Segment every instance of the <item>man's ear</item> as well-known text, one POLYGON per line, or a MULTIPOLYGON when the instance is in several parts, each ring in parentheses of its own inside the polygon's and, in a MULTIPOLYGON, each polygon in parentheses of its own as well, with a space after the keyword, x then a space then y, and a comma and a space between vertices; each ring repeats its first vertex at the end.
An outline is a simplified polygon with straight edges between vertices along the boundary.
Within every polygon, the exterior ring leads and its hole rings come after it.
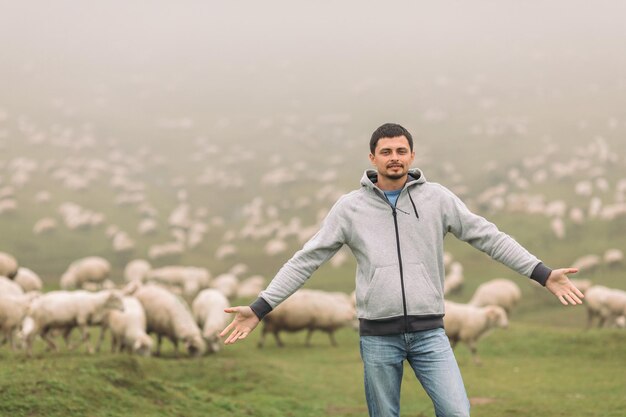
POLYGON ((371 152, 369 155, 370 162, 373 164, 374 164, 374 157, 375 157, 371 152))

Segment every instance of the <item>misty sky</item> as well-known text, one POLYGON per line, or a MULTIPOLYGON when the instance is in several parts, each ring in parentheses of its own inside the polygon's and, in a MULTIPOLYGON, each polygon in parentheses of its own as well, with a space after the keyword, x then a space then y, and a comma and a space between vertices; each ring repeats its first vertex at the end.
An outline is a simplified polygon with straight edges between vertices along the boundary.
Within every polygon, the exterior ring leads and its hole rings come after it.
POLYGON ((125 111, 141 109, 147 114, 183 115, 196 111, 228 114, 238 112, 262 116, 275 111, 379 114, 381 118, 407 117, 406 109, 455 102, 460 89, 472 88, 470 83, 486 79, 502 91, 513 90, 519 95, 541 84, 564 90, 603 87, 610 92, 626 82, 626 30, 623 25, 626 3, 619 1, 431 1, 376 2, 372 1, 308 2, 290 1, 234 2, 190 1, 95 1, 3 1, 0 7, 0 34, 2 41, 2 60, 0 64, 0 108, 18 112, 47 112, 50 106, 69 107, 75 112, 113 117, 114 108, 129 106, 125 111), (455 88, 448 92, 431 90, 449 84, 455 88))

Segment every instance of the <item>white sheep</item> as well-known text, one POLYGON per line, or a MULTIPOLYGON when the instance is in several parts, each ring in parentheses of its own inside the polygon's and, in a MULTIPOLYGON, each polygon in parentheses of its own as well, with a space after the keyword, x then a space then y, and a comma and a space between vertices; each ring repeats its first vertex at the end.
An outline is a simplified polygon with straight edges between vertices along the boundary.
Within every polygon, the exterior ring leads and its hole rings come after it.
POLYGON ((8 340, 13 350, 17 349, 14 336, 19 329, 28 311, 28 309, 33 299, 40 295, 35 293, 29 293, 31 294, 11 295, 0 294, 0 330, 2 333, 4 338, 2 342, 8 340))
POLYGON ((62 276, 60 280, 60 285, 62 289, 67 290, 78 288, 83 288, 84 284, 89 282, 94 283, 101 283, 109 277, 111 270, 111 264, 106 259, 96 256, 91 256, 74 261, 68 268, 62 276))
POLYGON ((168 266, 151 270, 147 272, 145 282, 156 282, 174 290, 174 292, 182 294, 187 301, 193 300, 198 293, 209 286, 210 278, 210 273, 206 268, 179 266, 168 266))
POLYGON ((479 307, 491 305, 497 305, 501 307, 506 311, 507 315, 510 315, 515 306, 516 306, 521 298, 521 291, 517 285, 513 281, 506 279, 495 279, 484 283, 479 286, 468 304, 479 307))
POLYGON ((588 316, 587 329, 591 328, 595 319, 598 319, 597 327, 603 327, 611 317, 611 314, 607 305, 607 299, 612 290, 606 286, 594 285, 585 292, 585 305, 587 309, 588 316))
POLYGON ((207 343, 208 351, 215 352, 221 350, 222 345, 219 334, 224 327, 228 324, 229 314, 223 311, 230 306, 229 300, 219 291, 214 289, 205 289, 198 294, 191 306, 193 315, 196 322, 202 330, 202 335, 207 343))
POLYGON ((624 260, 624 256, 623 252, 619 249, 610 249, 605 252, 603 258, 606 265, 613 267, 618 266, 622 264, 624 260))
POLYGON ((80 290, 76 291, 53 291, 40 296, 31 303, 26 320, 31 319, 29 329, 24 331, 27 353, 32 354, 32 344, 35 336, 40 335, 48 344, 49 348, 56 350, 56 344, 51 340, 49 332, 53 329, 64 329, 64 337, 67 345, 71 330, 75 327, 79 327, 82 335, 80 343, 86 343, 88 352, 93 354, 93 348, 89 342, 89 334, 86 326, 101 324, 110 310, 123 310, 123 305, 121 297, 118 293, 111 291, 102 291, 95 293, 80 290))
POLYGON ((144 282, 148 272, 153 268, 148 261, 141 259, 136 259, 129 262, 125 267, 123 274, 126 282, 131 282, 136 280, 140 282, 144 282))
POLYGON ((4 276, 0 276, 0 295, 21 295, 25 292, 20 285, 8 278, 4 276))
POLYGON ((174 345, 178 355, 178 341, 182 341, 189 354, 193 356, 201 355, 206 350, 206 344, 188 306, 185 301, 164 288, 154 284, 150 284, 139 287, 133 294, 141 303, 145 310, 147 322, 147 333, 157 333, 157 349, 156 354, 160 355, 162 336, 169 338, 174 345))
POLYGON ((11 255, 5 252, 0 252, 0 276, 4 276, 10 278, 14 278, 17 273, 18 269, 18 263, 16 259, 11 255))
POLYGON ((226 273, 217 276, 210 284, 210 288, 214 288, 218 290, 224 294, 227 298, 231 299, 235 296, 239 283, 237 276, 231 273, 226 273))
POLYGON ((139 300, 134 297, 126 296, 122 298, 124 309, 123 311, 113 310, 109 312, 101 333, 98 351, 103 340, 104 332, 105 327, 111 331, 111 352, 126 351, 148 357, 151 353, 153 345, 153 340, 147 333, 147 321, 145 312, 143 307, 139 300))
POLYGON ((617 320, 626 316, 626 292, 622 290, 617 289, 613 289, 608 295, 605 300, 607 309, 609 314, 608 320, 611 325, 616 325, 619 327, 624 327, 619 324, 623 322, 623 320, 617 320))
POLYGON ((572 267, 578 269, 580 273, 585 272, 591 272, 598 268, 600 264, 600 256, 591 254, 580 257, 573 262, 572 267))
POLYGON ((474 363, 478 365, 480 362, 477 352, 476 344, 479 339, 483 337, 491 330, 495 328, 508 328, 508 319, 505 311, 502 307, 495 305, 480 307, 446 301, 445 306, 444 326, 446 334, 450 340, 453 349, 459 341, 466 344, 470 349, 474 363))
POLYGON ((33 271, 27 268, 20 267, 17 274, 13 280, 22 288, 24 292, 37 291, 41 291, 43 287, 42 279, 33 271))
POLYGON ((446 295, 460 291, 463 285, 464 281, 464 277, 462 264, 458 262, 452 262, 449 268, 450 272, 445 276, 444 285, 444 295, 446 295))
POLYGON ((237 290, 237 298, 249 298, 253 297, 256 298, 261 291, 265 288, 265 278, 259 275, 255 275, 248 278, 244 280, 238 285, 237 290))
POLYGON ((355 325, 356 311, 349 294, 334 292, 328 292, 317 290, 302 289, 297 291, 263 318, 264 325, 258 346, 263 347, 266 334, 272 332, 279 347, 285 346, 278 336, 281 331, 294 332, 308 329, 305 345, 309 347, 312 334, 314 330, 320 330, 328 333, 332 346, 338 346, 333 333, 340 328, 355 325))

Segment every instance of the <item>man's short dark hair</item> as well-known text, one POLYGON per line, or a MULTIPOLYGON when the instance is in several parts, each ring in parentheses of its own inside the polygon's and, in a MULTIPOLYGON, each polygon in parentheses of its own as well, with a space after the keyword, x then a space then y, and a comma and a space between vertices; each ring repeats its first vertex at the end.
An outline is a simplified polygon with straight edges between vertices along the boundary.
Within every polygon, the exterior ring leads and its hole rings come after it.
POLYGON ((404 136, 407 138, 411 151, 413 151, 413 140, 411 134, 405 128, 398 124, 392 123, 385 123, 376 129, 373 133, 370 142, 370 150, 372 154, 374 154, 379 139, 384 138, 391 138, 395 137, 404 136))

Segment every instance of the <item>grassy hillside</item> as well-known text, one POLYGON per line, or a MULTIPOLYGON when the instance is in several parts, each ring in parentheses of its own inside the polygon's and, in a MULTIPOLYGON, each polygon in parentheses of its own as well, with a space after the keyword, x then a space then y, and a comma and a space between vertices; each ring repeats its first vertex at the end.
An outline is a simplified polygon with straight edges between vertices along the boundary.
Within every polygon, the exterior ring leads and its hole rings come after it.
MULTIPOLYGON (((285 335, 286 348, 277 348, 271 340, 262 351, 255 346, 258 333, 243 343, 228 347, 222 353, 201 359, 173 358, 173 352, 167 351, 163 358, 142 358, 102 353, 91 357, 84 352, 36 353, 33 359, 27 359, 20 353, 0 352, 0 415, 18 417, 92 416, 97 417, 122 416, 214 416, 224 417, 253 416, 266 417, 361 416, 366 414, 357 335, 348 329, 338 332, 339 348, 331 347, 325 334, 314 334, 312 348, 303 346, 304 334, 285 335)), ((479 344, 479 352, 484 362, 482 366, 474 365, 465 346, 457 347, 457 356, 473 407, 472 415, 478 417, 556 416, 619 417, 626 415, 625 375, 626 357, 624 353, 626 332, 606 330, 555 329, 537 325, 513 324, 510 329, 493 333, 479 344)), ((407 365, 403 382, 402 399, 402 416, 434 417, 430 402, 407 365)))

